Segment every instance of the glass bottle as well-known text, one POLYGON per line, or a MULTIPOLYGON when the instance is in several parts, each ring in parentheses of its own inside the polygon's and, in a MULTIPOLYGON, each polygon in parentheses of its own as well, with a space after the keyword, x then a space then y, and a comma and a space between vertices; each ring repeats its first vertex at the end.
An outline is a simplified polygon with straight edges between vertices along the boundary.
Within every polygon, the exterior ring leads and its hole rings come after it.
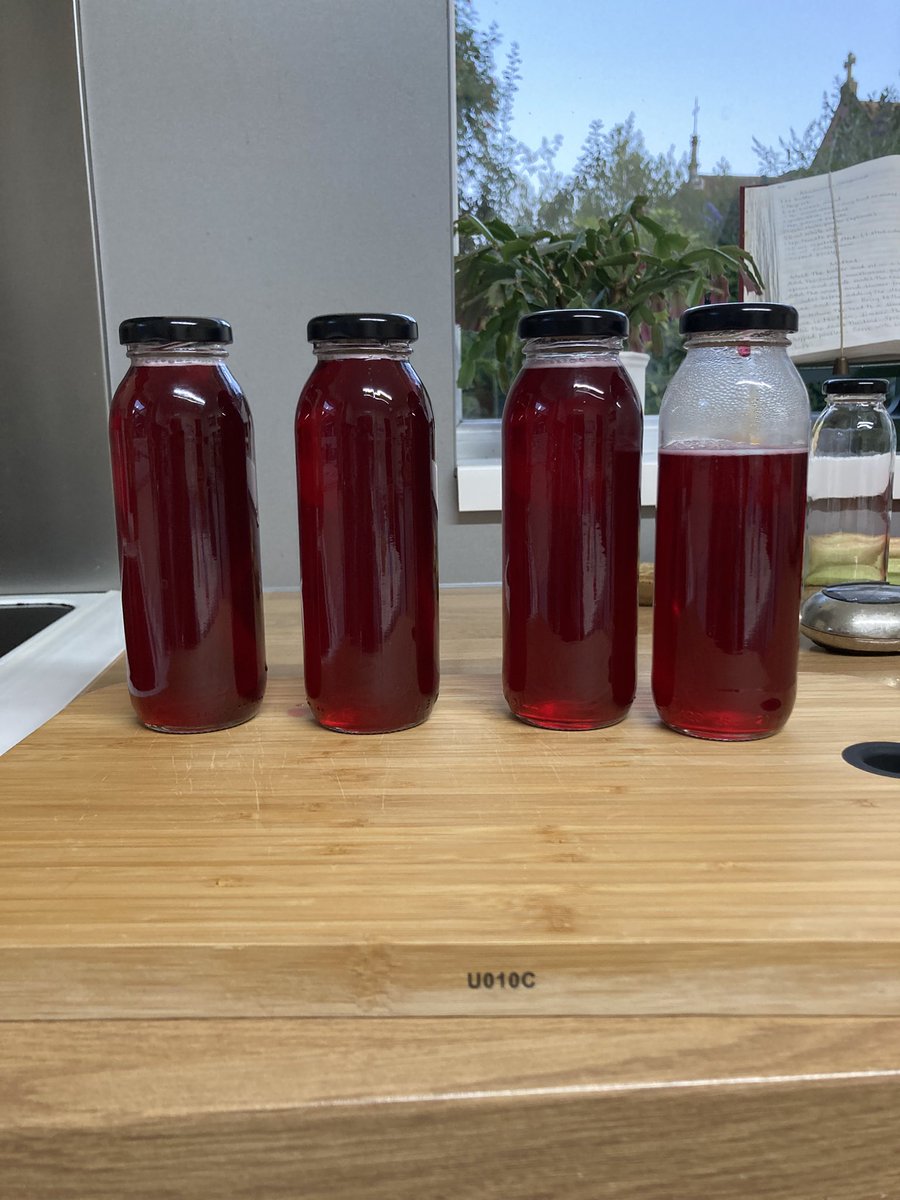
POLYGON ((831 378, 824 385, 827 406, 813 424, 809 467, 805 583, 811 589, 834 583, 858 581, 883 582, 887 580, 895 441, 895 428, 884 406, 889 383, 887 379, 831 378))
POLYGON ((604 310, 548 310, 523 317, 518 334, 525 340, 524 364, 507 397, 502 420, 503 472, 503 690, 511 711, 523 721, 546 728, 584 730, 615 724, 626 716, 635 694, 642 418, 638 396, 618 357, 629 324, 623 313, 604 310))
POLYGON ((679 732, 716 740, 750 740, 778 732, 789 716, 795 701, 810 408, 806 390, 787 353, 788 333, 798 330, 797 311, 781 304, 713 304, 688 310, 680 319, 688 353, 665 392, 660 415, 652 680, 654 700, 664 722, 679 732))
POLYGON ((246 399, 225 361, 233 332, 225 320, 190 317, 147 317, 125 320, 118 331, 132 364, 114 395, 109 418, 129 684, 133 706, 144 725, 163 732, 184 733, 221 729, 247 721, 259 710, 266 683, 256 488, 251 417, 246 399))
POLYGON ((427 718, 439 693, 437 527, 434 424, 429 397, 410 363, 411 343, 419 336, 415 320, 400 314, 355 314, 322 315, 309 321, 307 333, 318 362, 300 395, 295 424, 297 459, 306 693, 313 714, 324 727, 347 733, 384 733, 415 726, 427 718))

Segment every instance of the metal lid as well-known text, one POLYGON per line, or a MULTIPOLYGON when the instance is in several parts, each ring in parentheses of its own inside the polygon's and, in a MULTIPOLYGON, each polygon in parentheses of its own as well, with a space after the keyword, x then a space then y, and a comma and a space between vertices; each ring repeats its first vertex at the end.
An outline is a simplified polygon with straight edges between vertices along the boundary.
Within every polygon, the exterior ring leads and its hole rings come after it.
POLYGON ((801 632, 816 643, 829 649, 857 653, 900 653, 900 586, 883 583, 855 583, 829 585, 807 599, 801 608, 800 623, 801 632))
POLYGON ((233 339, 231 324, 221 318, 186 316, 146 316, 124 319, 119 326, 119 340, 121 344, 149 344, 212 343, 231 344, 233 339))
POLYGON ((889 380, 881 378, 832 377, 825 381, 822 392, 826 395, 837 395, 866 397, 876 395, 886 395, 889 389, 889 380))
POLYGON ((418 337, 418 328, 415 319, 405 314, 391 313, 354 312, 318 315, 309 320, 307 327, 307 340, 311 342, 328 341, 373 341, 381 343, 391 341, 415 341, 418 337))
POLYGON ((798 313, 794 307, 780 304, 756 302, 732 302, 697 306, 687 309, 682 315, 680 321, 680 331, 686 335, 707 333, 750 331, 796 332, 798 328, 798 313))
POLYGON ((518 325, 518 334, 521 339, 574 336, 591 337, 627 337, 629 330, 629 321, 625 314, 617 310, 595 309, 555 309, 533 312, 521 318, 518 325))

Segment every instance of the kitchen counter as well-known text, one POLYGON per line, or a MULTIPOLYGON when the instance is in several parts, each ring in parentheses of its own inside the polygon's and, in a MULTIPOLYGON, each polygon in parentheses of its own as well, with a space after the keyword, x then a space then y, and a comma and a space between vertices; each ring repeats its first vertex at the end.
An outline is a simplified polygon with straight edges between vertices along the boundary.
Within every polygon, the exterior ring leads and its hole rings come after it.
POLYGON ((900 781, 854 770, 839 755, 850 742, 892 740, 897 726, 900 659, 835 657, 805 645, 797 710, 782 735, 763 742, 725 746, 683 738, 659 726, 649 695, 649 610, 643 610, 639 697, 630 719, 613 729, 573 735, 531 729, 509 718, 499 688, 499 603, 494 589, 443 593, 443 693, 431 721, 415 730, 378 738, 347 738, 318 729, 303 709, 297 597, 267 597, 270 684, 262 714, 247 726, 213 735, 171 738, 140 729, 130 713, 121 665, 0 762, 4 829, 0 905, 0 1193, 6 1197, 391 1197, 711 1197, 860 1198, 900 1195, 897 1125, 900 1067, 900 781))

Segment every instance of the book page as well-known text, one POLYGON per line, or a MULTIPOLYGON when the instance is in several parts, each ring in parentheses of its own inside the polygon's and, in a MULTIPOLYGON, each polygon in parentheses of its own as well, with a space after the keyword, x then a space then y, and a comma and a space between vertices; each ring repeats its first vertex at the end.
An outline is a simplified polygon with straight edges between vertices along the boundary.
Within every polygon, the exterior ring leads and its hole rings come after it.
MULTIPOLYGON (((745 246, 755 257, 767 286, 763 299, 795 305, 800 315, 800 331, 792 337, 792 358, 807 359, 837 354, 840 343, 838 269, 829 175, 824 175, 746 190, 745 197, 745 246)), ((844 342, 847 351, 882 352, 894 347, 900 352, 900 156, 888 156, 831 174, 843 288, 844 342)))

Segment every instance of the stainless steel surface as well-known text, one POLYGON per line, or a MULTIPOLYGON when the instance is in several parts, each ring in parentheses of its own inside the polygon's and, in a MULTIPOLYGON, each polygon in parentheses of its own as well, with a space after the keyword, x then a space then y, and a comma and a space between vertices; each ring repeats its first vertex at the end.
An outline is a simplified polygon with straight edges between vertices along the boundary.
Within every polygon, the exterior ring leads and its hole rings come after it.
POLYGON ((801 632, 816 643, 827 648, 856 653, 900 653, 900 586, 885 584, 855 584, 831 585, 809 597, 802 606, 800 616, 801 632))
POLYGON ((0 423, 4 448, 0 464, 0 593, 100 590, 118 583, 106 431, 106 376, 83 132, 74 11, 72 3, 5 0, 0 48, 0 212, 3 216, 0 243, 0 423))

